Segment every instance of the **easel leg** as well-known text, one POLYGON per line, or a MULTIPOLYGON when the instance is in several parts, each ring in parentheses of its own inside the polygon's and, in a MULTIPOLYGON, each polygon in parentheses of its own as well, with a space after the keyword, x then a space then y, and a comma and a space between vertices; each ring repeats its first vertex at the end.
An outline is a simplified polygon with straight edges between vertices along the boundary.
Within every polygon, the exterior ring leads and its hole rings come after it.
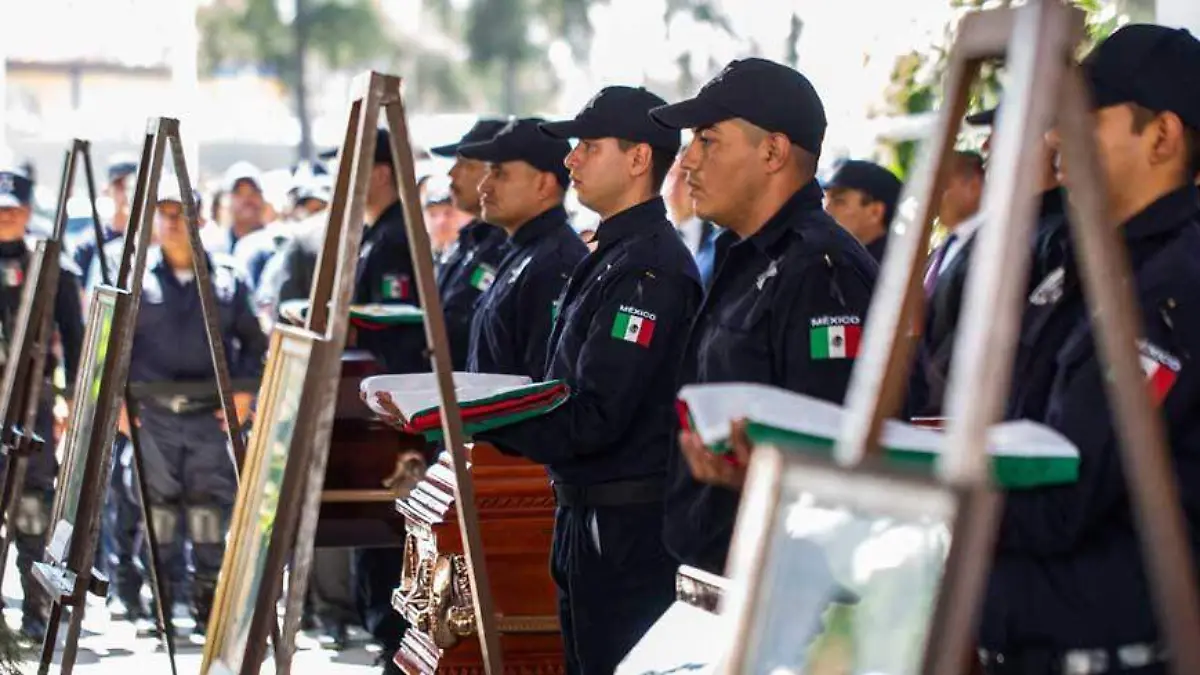
POLYGON ((162 588, 162 577, 157 552, 158 543, 152 520, 147 487, 145 483, 142 461, 142 451, 137 424, 139 416, 136 403, 127 386, 125 399, 130 422, 129 434, 132 453, 132 470, 146 538, 148 573, 152 592, 156 623, 164 639, 172 674, 177 675, 176 654, 171 608, 164 606, 162 588))
POLYGON ((74 663, 77 657, 78 643, 81 634, 82 624, 86 609, 86 591, 78 592, 78 602, 70 610, 70 618, 68 626, 68 631, 61 660, 60 675, 70 675, 73 670, 74 663))
POLYGON ((57 643, 58 630, 62 617, 63 605, 57 601, 52 601, 50 616, 43 644, 41 658, 39 666, 38 675, 48 675, 57 643))
POLYGON ((16 509, 21 495, 21 487, 24 481, 24 459, 10 454, 5 473, 1 505, 3 509, 0 514, 2 530, 2 538, 0 538, 0 598, 3 591, 3 572, 7 567, 8 554, 10 546, 14 544, 14 538, 16 509))

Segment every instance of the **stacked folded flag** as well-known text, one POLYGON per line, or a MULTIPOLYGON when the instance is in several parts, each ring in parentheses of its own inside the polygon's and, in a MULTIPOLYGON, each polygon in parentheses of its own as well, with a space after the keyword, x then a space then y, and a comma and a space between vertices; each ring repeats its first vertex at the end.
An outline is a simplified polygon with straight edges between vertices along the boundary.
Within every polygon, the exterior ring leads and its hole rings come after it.
MULTIPOLYGON (((741 419, 747 420, 747 432, 753 442, 810 452, 830 454, 840 434, 845 411, 842 406, 767 385, 742 383, 687 385, 680 392, 677 408, 682 426, 698 434, 704 444, 718 454, 727 454, 731 421, 741 419)), ((1043 425, 1023 420, 992 425, 988 433, 988 450, 996 483, 1005 488, 1024 488, 1071 483, 1078 479, 1079 451, 1066 437, 1043 425)), ((946 437, 941 431, 889 420, 881 431, 880 444, 887 456, 894 461, 931 467, 943 449, 946 437)))
MULTIPOLYGON (((391 303, 387 304, 373 303, 367 304, 351 305, 349 315, 351 323, 361 330, 379 330, 402 325, 421 325, 425 317, 422 309, 413 305, 391 303)), ((280 304, 280 314, 291 322, 299 324, 305 321, 308 309, 308 300, 290 300, 280 304)))
MULTIPOLYGON (((465 433, 469 436, 479 432, 509 425, 548 413, 561 405, 569 397, 569 388, 560 380, 534 383, 527 378, 502 375, 471 373, 454 373, 454 381, 465 433)), ((369 406, 382 416, 390 413, 378 400, 376 394, 387 393, 403 419, 403 432, 421 435, 434 442, 442 437, 442 418, 436 378, 433 374, 422 374, 378 376, 364 379, 360 387, 369 406)))

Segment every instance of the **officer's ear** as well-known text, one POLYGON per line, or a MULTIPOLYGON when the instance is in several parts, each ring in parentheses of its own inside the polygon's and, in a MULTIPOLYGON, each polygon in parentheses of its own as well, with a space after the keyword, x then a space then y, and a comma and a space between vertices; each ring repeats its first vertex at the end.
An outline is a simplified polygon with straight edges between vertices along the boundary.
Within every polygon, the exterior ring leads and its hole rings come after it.
POLYGON ((626 155, 629 162, 629 169, 631 177, 636 178, 649 174, 652 170, 653 164, 653 152, 651 146, 645 143, 629 143, 621 140, 622 148, 626 155))
POLYGON ((789 138, 781 133, 769 133, 763 141, 763 146, 768 173, 776 173, 796 164, 796 159, 793 155, 795 150, 789 138))

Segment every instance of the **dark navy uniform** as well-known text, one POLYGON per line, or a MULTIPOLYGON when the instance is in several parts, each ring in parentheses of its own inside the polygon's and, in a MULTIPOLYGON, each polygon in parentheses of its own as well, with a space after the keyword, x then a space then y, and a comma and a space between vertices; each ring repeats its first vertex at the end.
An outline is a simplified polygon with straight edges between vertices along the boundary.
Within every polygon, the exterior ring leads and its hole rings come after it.
MULTIPOLYGON (((373 303, 420 305, 402 204, 397 200, 381 214, 377 222, 366 229, 355 273, 355 289, 352 302, 356 304, 373 303)), ((380 330, 358 331, 356 345, 369 351, 381 362, 388 373, 413 373, 430 371, 430 363, 425 353, 425 336, 421 326, 404 325, 380 330)))
MULTIPOLYGON (((741 239, 731 230, 718 239, 716 275, 693 324, 685 352, 682 383, 751 382, 769 384, 840 404, 844 398, 858 350, 879 266, 862 245, 823 210, 823 190, 810 175, 764 224, 741 239)), ((650 112, 659 123, 674 128, 702 129, 739 118, 767 131, 780 134, 811 155, 819 155, 826 125, 824 106, 808 79, 794 70, 761 58, 736 60, 702 88, 695 98, 650 112), (763 91, 773 91, 771 98, 758 95, 763 91)), ((664 535, 667 547, 680 562, 721 574, 724 570, 740 493, 696 481, 681 451, 670 464, 664 535)))
MULTIPOLYGON (((53 430, 53 390, 51 379, 58 362, 51 354, 46 361, 46 381, 43 385, 34 430, 45 440, 42 449, 28 461, 22 495, 15 521, 17 561, 24 597, 22 609, 22 631, 33 638, 44 632, 49 601, 40 585, 31 575, 32 564, 43 557, 50 521, 50 512, 58 468, 53 430)), ((25 238, 0 243, 0 367, 9 359, 26 273, 34 245, 33 238, 25 238)), ((78 368, 83 331, 78 272, 71 260, 64 255, 60 262, 60 273, 53 309, 54 325, 58 333, 68 382, 73 383, 78 368)), ((0 170, 0 208, 19 208, 31 204, 33 185, 22 173, 0 170)))
POLYGON ((474 309, 477 301, 491 286, 496 279, 503 256, 507 237, 502 229, 476 219, 459 230, 457 240, 437 272, 437 282, 445 316, 453 366, 456 371, 466 369, 474 309))
MULTIPOLYGON (((572 391, 569 400, 550 414, 479 436, 547 466, 558 503, 551 568, 559 592, 559 616, 565 642, 567 673, 609 674, 673 600, 675 565, 662 544, 663 500, 666 471, 676 432, 675 402, 682 348, 689 324, 704 291, 694 260, 667 216, 663 200, 657 196, 605 219, 597 229, 596 249, 577 266, 559 301, 543 379, 563 379, 572 391)), ((541 125, 544 132, 563 138, 613 138, 651 145, 654 153, 674 158, 679 146, 679 133, 657 126, 646 113, 666 102, 641 88, 607 87, 574 120, 541 125)))
MULTIPOLYGON (((862 246, 822 210, 822 190, 814 181, 797 192, 755 236, 730 244, 697 317, 685 353, 683 383, 748 382, 765 383, 837 403, 844 399, 879 267, 862 246), (844 326, 854 340, 841 358, 817 358, 810 338, 824 326, 844 326)), ((740 493, 695 482, 682 455, 678 453, 671 467, 665 536, 667 546, 680 562, 723 574, 740 493)))
POLYGON ((497 268, 495 280, 478 299, 472 324, 467 369, 472 372, 521 375, 536 379, 542 377, 555 302, 575 266, 589 251, 570 226, 565 208, 557 206, 524 224, 501 249, 503 256, 497 268))
MULTIPOLYGON (((1069 247, 1065 266, 1047 277, 1029 296, 1016 357, 1014 385, 1007 415, 1045 423, 1065 435, 1082 454, 1077 484, 1007 493, 980 629, 984 663, 992 673, 1120 672, 1153 675, 1167 672, 1159 628, 1129 498, 1114 417, 1107 400, 1106 371, 1096 347, 1074 252, 1069 247)), ((1165 194, 1123 224, 1121 231, 1129 254, 1140 319, 1138 347, 1152 402, 1158 407, 1163 421, 1193 557, 1200 542, 1200 497, 1195 488, 1200 480, 1200 368, 1195 361, 1200 347, 1200 192, 1181 175, 1178 189, 1165 194)), ((1176 114, 1187 129, 1200 130, 1200 103, 1194 98, 1200 70, 1200 42, 1184 31, 1137 24, 1117 31, 1083 62, 1098 108, 1131 102, 1176 114)))
MULTIPOLYGON (((193 566, 192 605, 198 624, 206 624, 225 546, 224 541, 237 489, 236 471, 227 444, 227 435, 215 415, 221 405, 216 393, 201 396, 153 395, 140 398, 140 434, 148 494, 164 567, 174 567, 184 552, 184 536, 191 542, 193 566)), ((148 252, 128 378, 134 383, 211 382, 215 378, 195 280, 177 277, 157 246, 148 252)), ((211 280, 219 314, 219 325, 232 379, 259 378, 267 345, 251 303, 251 289, 233 261, 220 254, 209 254, 211 280)))

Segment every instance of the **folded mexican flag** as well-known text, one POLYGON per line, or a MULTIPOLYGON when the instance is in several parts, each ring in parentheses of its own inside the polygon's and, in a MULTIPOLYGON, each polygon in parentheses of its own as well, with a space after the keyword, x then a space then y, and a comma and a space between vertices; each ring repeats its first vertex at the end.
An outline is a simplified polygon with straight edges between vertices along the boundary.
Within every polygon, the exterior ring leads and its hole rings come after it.
MULTIPOLYGON (((492 374, 454 373, 454 381, 465 430, 468 436, 484 431, 505 426, 550 412, 568 399, 569 388, 560 380, 536 383, 525 377, 492 374)), ((439 440, 442 436, 440 402, 436 376, 430 373, 378 376, 364 379, 359 387, 372 410, 382 415, 387 413, 378 403, 375 395, 380 392, 387 392, 405 420, 403 431, 422 435, 429 440, 439 440)))
MULTIPOLYGON (((747 419, 747 433, 754 442, 823 453, 831 452, 840 433, 845 411, 842 406, 768 385, 744 383, 686 385, 679 394, 681 423, 698 434, 704 443, 718 453, 726 453, 731 420, 747 419)), ((1043 425, 1024 420, 994 425, 989 431, 989 446, 995 481, 1004 488, 1034 487, 1075 482, 1078 478, 1079 456, 1077 448, 1061 434, 1043 425)), ((888 457, 899 461, 931 466, 943 447, 945 436, 941 431, 888 420, 881 433, 880 443, 888 457)))
MULTIPOLYGON (((419 326, 423 323, 424 313, 422 309, 413 305, 392 303, 388 304, 372 303, 350 306, 350 320, 353 325, 363 330, 380 330, 399 325, 415 325, 419 326)), ((281 316, 297 324, 303 323, 307 316, 308 300, 290 300, 280 304, 279 312, 281 316)))

